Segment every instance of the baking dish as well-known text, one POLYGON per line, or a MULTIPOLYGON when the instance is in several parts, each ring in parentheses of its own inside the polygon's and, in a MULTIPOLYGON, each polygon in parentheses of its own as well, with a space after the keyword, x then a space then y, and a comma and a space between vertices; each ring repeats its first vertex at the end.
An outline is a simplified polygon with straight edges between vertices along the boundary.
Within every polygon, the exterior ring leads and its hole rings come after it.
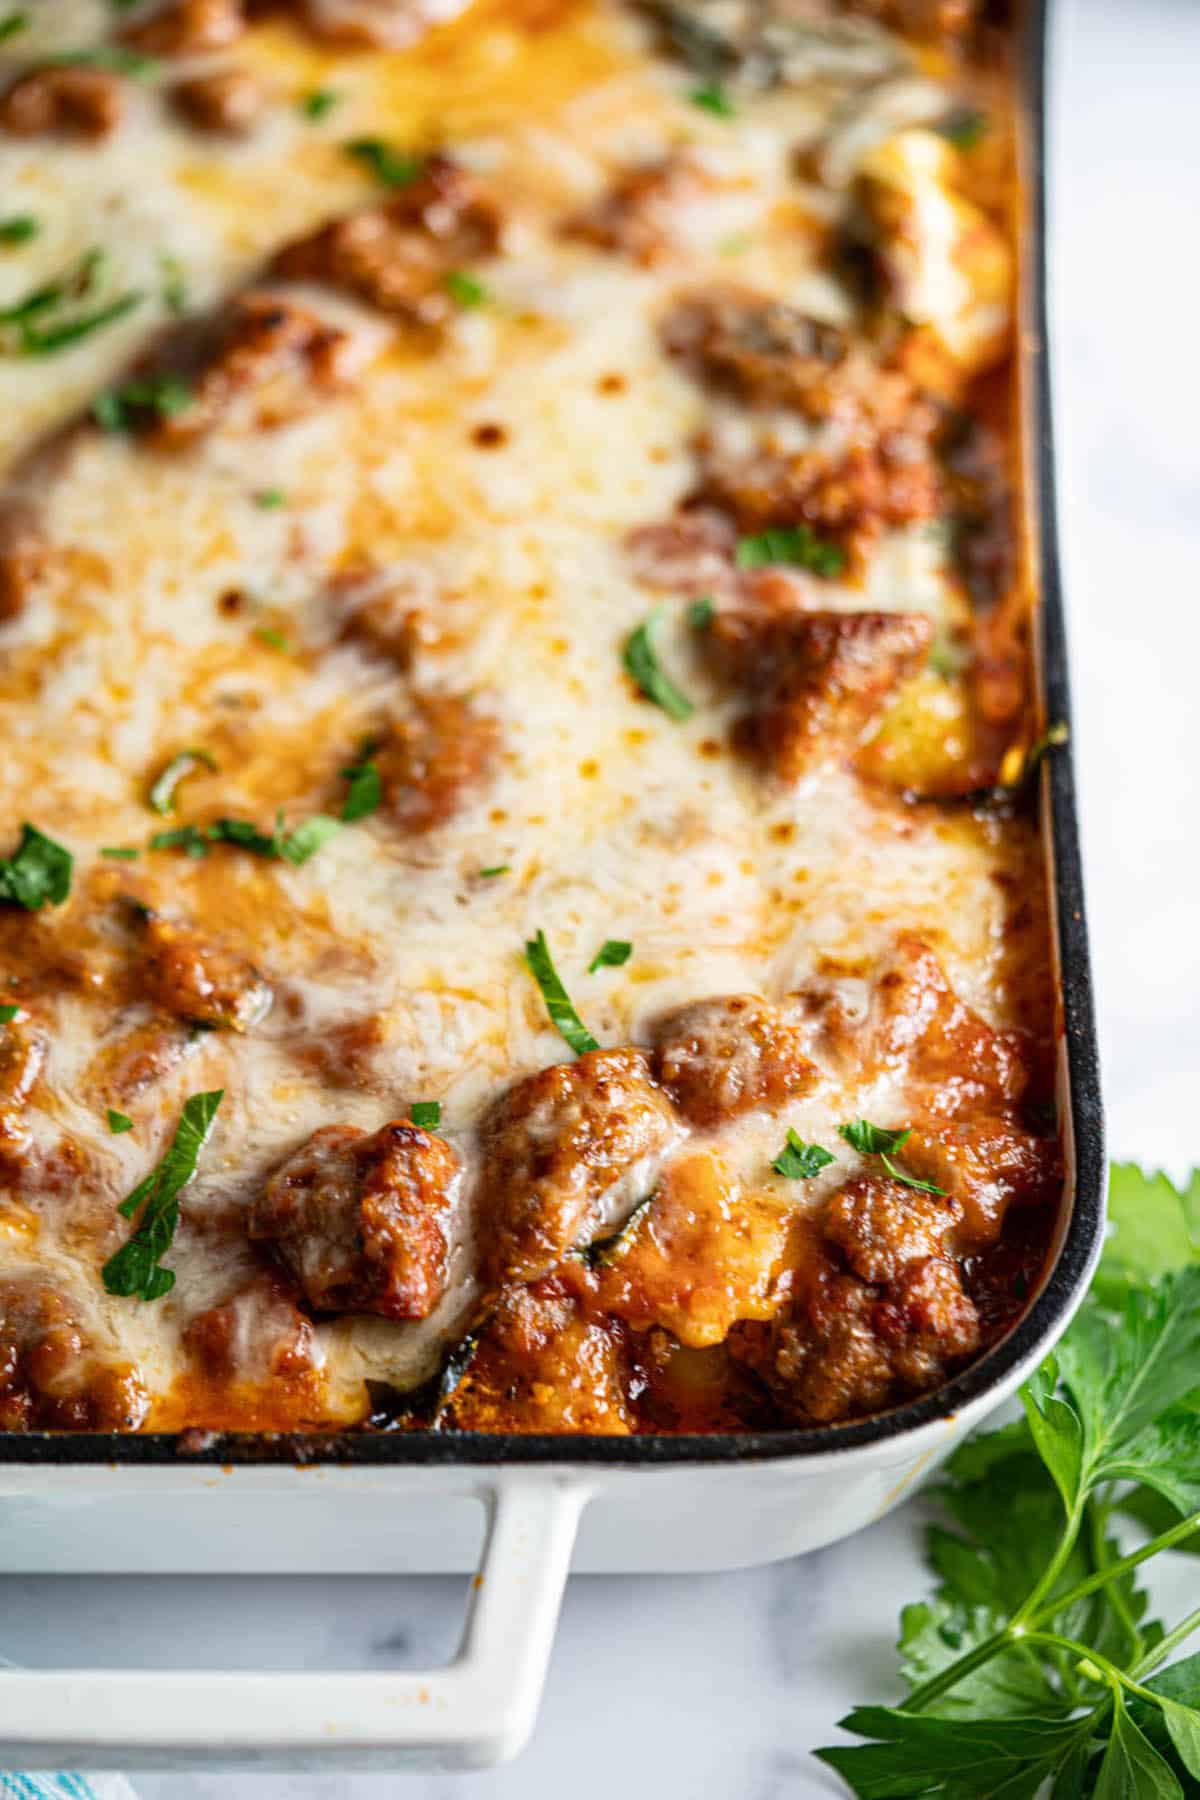
MULTIPOLYGON (((1070 749, 1044 765, 1040 801, 1053 882, 1061 1024, 1059 1084, 1069 1184, 1055 1254, 1042 1288, 1011 1335, 938 1393, 873 1419, 824 1430, 703 1437, 584 1438, 403 1434, 303 1440, 225 1437, 195 1449, 169 1436, 0 1435, 0 1567, 7 1572, 432 1572, 475 1568, 480 1504, 486 1512, 485 1543, 462 1648, 450 1667, 426 1673, 357 1674, 123 1671, 4 1671, 0 1683, 0 1766, 138 1767, 203 1763, 480 1766, 516 1752, 532 1730, 567 1572, 714 1570, 790 1557, 847 1535, 891 1508, 1021 1381, 1063 1331, 1087 1285, 1104 1229, 1102 1124, 1070 749)), ((1025 18, 1023 363, 1026 501, 1041 596, 1040 670, 1047 719, 1069 722, 1065 642, 1054 533, 1045 319, 1043 140, 1046 8, 1032 3, 1025 18)))

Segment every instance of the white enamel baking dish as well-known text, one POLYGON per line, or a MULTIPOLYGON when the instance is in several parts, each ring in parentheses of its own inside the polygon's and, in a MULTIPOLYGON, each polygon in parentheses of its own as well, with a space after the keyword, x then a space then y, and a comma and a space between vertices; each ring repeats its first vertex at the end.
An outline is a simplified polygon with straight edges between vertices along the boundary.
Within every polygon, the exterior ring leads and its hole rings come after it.
MULTIPOLYGON (((0 1670, 0 1768, 206 1766, 479 1767, 516 1753, 534 1726, 567 1572, 719 1570, 791 1557, 852 1533, 892 1508, 1015 1388, 1060 1337, 1088 1285, 1103 1235, 1104 1167, 1100 1100, 1071 760, 1059 752, 1043 770, 1042 817, 1052 863, 1061 1015, 1060 1094, 1069 1188, 1051 1271, 1011 1335, 940 1393, 875 1419, 832 1430, 707 1438, 570 1439, 401 1434, 349 1437, 331 1442, 228 1438, 192 1454, 174 1437, 0 1435, 0 1571, 11 1573, 430 1573, 478 1569, 462 1645, 450 1666, 424 1673, 0 1670), (487 1513, 481 1561, 478 1554, 480 1502, 487 1513)), ((1045 338, 1042 183, 1045 9, 1030 8, 1026 65, 1024 371, 1031 554, 1041 563, 1041 665, 1048 719, 1067 720, 1069 700, 1054 531, 1045 338)))

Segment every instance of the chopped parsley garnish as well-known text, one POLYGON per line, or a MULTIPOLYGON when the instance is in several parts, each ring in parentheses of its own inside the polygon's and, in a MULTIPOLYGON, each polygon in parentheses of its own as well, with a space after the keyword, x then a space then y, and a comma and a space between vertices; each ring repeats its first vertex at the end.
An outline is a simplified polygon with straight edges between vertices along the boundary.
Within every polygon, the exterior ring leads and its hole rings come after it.
POLYGON ((0 42, 4 42, 28 28, 30 21, 30 17, 27 11, 15 11, 0 19, 0 42))
POLYGON ((945 1195, 945 1190, 915 1177, 902 1170, 893 1160, 893 1153, 901 1148, 911 1136, 911 1128, 892 1130, 878 1127, 861 1119, 838 1127, 839 1135, 863 1156, 878 1155, 883 1166, 891 1178, 915 1190, 938 1196, 945 1195))
POLYGON ((172 757, 150 787, 147 798, 151 809, 163 816, 175 810, 176 791, 182 780, 200 766, 214 773, 218 767, 210 752, 201 748, 189 748, 181 751, 172 757))
POLYGON ((33 215, 23 214, 0 219, 0 244, 11 246, 25 243, 37 236, 40 229, 39 221, 33 215))
POLYGON ((600 1045, 587 1029, 576 1012, 556 971, 543 930, 539 930, 535 938, 525 944, 525 961, 540 989, 551 1021, 560 1034, 577 1055, 598 1050, 600 1045))
POLYGON ((202 827, 192 824, 155 833, 148 842, 151 849, 178 849, 197 859, 207 855, 210 843, 225 842, 269 858, 286 860, 294 866, 302 866, 339 828, 339 821, 323 814, 313 815, 289 832, 284 831, 280 812, 273 833, 264 833, 250 821, 227 817, 217 819, 202 827))
POLYGON ((286 503, 286 496, 282 489, 270 488, 258 492, 254 497, 255 504, 262 510, 275 510, 283 507, 286 503))
POLYGON ((372 138, 350 140, 345 146, 346 152, 363 164, 366 169, 387 186, 398 187, 408 186, 420 177, 426 167, 425 158, 394 149, 381 140, 372 138))
POLYGON ((254 632, 255 638, 270 648, 282 654, 289 654, 291 648, 290 643, 285 633, 275 628, 267 627, 257 627, 254 632))
POLYGON ((823 578, 833 578, 842 573, 846 563, 845 551, 838 545, 821 539, 805 524, 794 527, 770 529, 759 534, 740 538, 736 551, 736 563, 740 569, 754 569, 780 564, 800 567, 823 578))
POLYGON ((509 872, 511 865, 504 864, 491 866, 479 869, 478 874, 481 879, 491 879, 509 872))
POLYGON ((654 641, 664 608, 658 607, 627 638, 623 651, 623 663, 626 670, 642 692, 678 723, 690 718, 695 709, 690 699, 677 688, 659 665, 654 641))
POLYGON ((149 1302, 164 1296, 175 1284, 174 1272, 161 1267, 161 1259, 171 1246, 178 1223, 180 1191, 193 1179, 200 1153, 208 1139, 225 1090, 193 1094, 185 1103, 171 1144, 158 1166, 136 1187, 117 1209, 124 1218, 131 1219, 141 1210, 141 1218, 131 1238, 103 1265, 102 1278, 107 1293, 122 1296, 135 1296, 149 1302))
POLYGON ((832 1154, 821 1146, 804 1142, 794 1129, 789 1128, 785 1145, 771 1166, 776 1173, 790 1179, 812 1179, 835 1160, 832 1154))
POLYGON ((371 760, 345 768, 340 773, 349 783, 349 788, 341 813, 341 820, 346 823, 352 823, 370 815, 380 806, 383 795, 382 784, 377 765, 371 760))
POLYGON ((579 1253, 582 1260, 592 1269, 609 1265, 626 1250, 637 1228, 657 1199, 657 1189, 643 1198, 634 1208, 617 1231, 583 1246, 579 1253))
POLYGON ((116 1135, 127 1133, 133 1129, 133 1120, 127 1115, 113 1108, 108 1108, 106 1116, 110 1133, 116 1135))
POLYGON ((151 836, 148 847, 153 850, 164 849, 180 849, 196 860, 208 855, 208 844, 205 834, 194 824, 158 832, 151 836))
POLYGON ((162 418, 175 416, 191 406, 193 396, 190 386, 176 374, 162 374, 129 381, 115 388, 102 391, 93 403, 92 416, 106 432, 117 433, 130 430, 139 413, 148 413, 162 418))
POLYGON ((486 303, 490 297, 487 287, 476 278, 464 271, 450 271, 443 277, 443 285, 446 291, 460 307, 467 309, 476 308, 486 303))
POLYGON ((135 847, 115 846, 101 847, 100 855, 109 859, 127 861, 136 860, 140 853, 135 847))
POLYGON ((689 605, 686 614, 688 624, 693 630, 706 630, 711 623, 716 611, 716 604, 712 595, 696 597, 689 605))
POLYGON ((301 866, 327 842, 339 830, 339 822, 330 816, 318 814, 312 816, 288 833, 277 837, 277 854, 294 866, 301 866))
POLYGON ((691 90, 688 97, 693 105, 714 115, 726 119, 736 116, 736 108, 721 85, 714 80, 691 90))
POLYGON ((322 119, 339 103, 340 95, 331 89, 315 89, 303 96, 300 102, 300 110, 307 119, 314 121, 322 119))
POLYGON ((632 942, 607 939, 588 966, 588 974, 596 972, 599 968, 608 966, 615 967, 623 966, 629 959, 633 950, 632 942))
POLYGON ((409 1116, 413 1125, 426 1130, 436 1130, 440 1125, 441 1107, 439 1102, 416 1102, 409 1108, 409 1116))
POLYGON ((184 269, 179 259, 171 253, 161 253, 158 260, 162 278, 162 301, 172 314, 181 315, 187 310, 188 294, 184 269))
POLYGON ((31 911, 48 904, 61 904, 69 895, 73 862, 72 854, 26 821, 23 825, 20 844, 11 858, 0 860, 0 901, 9 901, 31 911))
POLYGON ((960 150, 965 151, 973 149, 987 133, 989 126, 987 114, 977 108, 964 105, 956 108, 935 128, 941 136, 960 150))
POLYGON ((17 1017, 21 1010, 19 1004, 7 1003, 0 1006, 0 1025, 6 1025, 10 1023, 17 1017))
POLYGON ((48 59, 53 66, 94 68, 140 80, 148 79, 158 73, 161 64, 157 59, 120 45, 102 44, 93 47, 60 53, 48 59))

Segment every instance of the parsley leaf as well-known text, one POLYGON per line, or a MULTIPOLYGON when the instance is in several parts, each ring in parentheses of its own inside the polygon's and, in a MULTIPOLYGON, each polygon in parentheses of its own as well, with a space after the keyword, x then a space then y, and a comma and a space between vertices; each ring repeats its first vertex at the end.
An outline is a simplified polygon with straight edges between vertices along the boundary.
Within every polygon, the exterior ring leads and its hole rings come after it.
POLYGON ((226 842, 256 854, 271 858, 281 858, 297 866, 302 865, 339 830, 339 822, 328 815, 315 814, 289 832, 283 832, 281 816, 273 833, 264 833, 251 821, 227 817, 219 818, 202 827, 192 824, 153 834, 148 845, 153 849, 181 849, 194 859, 206 856, 211 842, 226 842))
POLYGON ((193 395, 190 386, 177 375, 166 373, 125 382, 115 388, 102 391, 93 402, 92 417, 108 433, 118 433, 130 430, 145 416, 162 418, 174 416, 186 410, 192 403, 193 395))
POLYGON ((110 1133, 117 1135, 129 1132, 133 1129, 133 1122, 130 1117, 115 1109, 109 1107, 106 1114, 107 1121, 110 1133))
POLYGON ((345 768, 340 773, 349 783, 349 789, 341 813, 341 820, 346 823, 356 822, 377 810, 382 801, 383 794, 381 778, 375 761, 368 760, 362 763, 345 768))
POLYGON ((706 83, 691 90, 688 97, 693 105, 723 119, 729 119, 736 116, 736 108, 721 85, 714 81, 706 83))
POLYGON ((695 711, 692 701, 680 691, 660 667, 655 646, 655 639, 664 609, 658 606, 627 638, 623 651, 624 668, 645 696, 659 706, 676 722, 686 721, 695 711))
POLYGON ((410 185, 422 175, 426 165, 425 158, 395 150, 379 139, 365 138, 350 141, 345 146, 346 152, 360 162, 381 182, 390 187, 402 187, 410 185))
POLYGON ((914 1190, 937 1196, 943 1196, 946 1190, 903 1171, 892 1159, 892 1152, 902 1147, 911 1135, 911 1128, 892 1130, 878 1127, 863 1119, 838 1126, 839 1135, 862 1155, 878 1155, 886 1171, 891 1178, 914 1190))
POLYGON ((414 1102, 409 1109, 409 1116, 413 1125, 428 1130, 435 1130, 440 1126, 441 1107, 439 1102, 414 1102))
POLYGON ((689 605, 686 614, 688 624, 692 629, 699 630, 707 629, 715 615, 716 605, 714 598, 710 595, 696 597, 689 605))
POLYGON ((443 278, 443 285, 447 293, 464 309, 476 308, 486 303, 490 297, 487 287, 475 277, 464 271, 449 271, 443 278))
POLYGON ((309 92, 300 100, 300 110, 304 117, 312 121, 317 121, 323 118, 339 103, 340 95, 332 89, 317 89, 309 92))
POLYGON ((198 768, 203 767, 215 772, 218 766, 211 754, 202 748, 190 748, 179 752, 167 763, 150 787, 147 798, 150 808, 161 815, 169 814, 175 807, 177 788, 184 778, 198 768))
POLYGON ((179 1193, 194 1177, 200 1153, 209 1138, 224 1089, 193 1095, 184 1104, 170 1147, 157 1167, 135 1188, 117 1210, 128 1220, 141 1211, 140 1221, 130 1239, 103 1265, 102 1278, 107 1293, 153 1301, 170 1291, 176 1279, 173 1272, 161 1267, 161 1258, 170 1248, 179 1220, 179 1193))
POLYGON ((25 214, 11 216, 0 221, 0 245, 18 245, 29 241, 36 237, 40 228, 38 220, 32 215, 25 214))
POLYGON ((834 578, 842 573, 846 564, 846 554, 840 546, 820 538, 806 525, 796 527, 771 529, 758 534, 741 538, 737 544, 735 560, 740 569, 755 569, 778 564, 798 566, 824 578, 834 578))
POLYGON ((594 973, 599 969, 606 966, 617 967, 623 966, 629 959, 632 954, 633 946, 631 942, 610 939, 605 941, 588 966, 588 974, 594 973))
POLYGON ((935 128, 941 136, 963 152, 973 149, 987 133, 989 126, 987 114, 977 108, 965 105, 954 108, 935 128))
POLYGON ((789 1128, 784 1148, 770 1166, 781 1176, 792 1179, 811 1179, 834 1161, 832 1154, 821 1146, 804 1142, 794 1130, 789 1128))
POLYGON ((286 503, 286 496, 283 490, 275 487, 259 491, 254 497, 254 504, 262 510, 276 510, 283 507, 286 503))
POLYGON ((23 824, 20 843, 12 857, 0 860, 0 901, 9 901, 31 911, 48 904, 61 904, 69 895, 73 863, 72 854, 27 822, 23 824))
POLYGON ((30 21, 30 17, 27 11, 15 11, 0 19, 0 42, 4 42, 28 28, 30 21))
POLYGON ((511 865, 504 864, 491 866, 478 870, 479 879, 491 879, 509 872, 511 865))
POLYGON ((108 859, 122 861, 129 861, 136 860, 140 853, 136 848, 123 846, 106 846, 100 848, 100 855, 108 859))
POLYGON ((194 859, 202 858, 208 854, 208 844, 205 834, 194 823, 182 827, 172 828, 153 834, 149 840, 149 848, 153 850, 166 849, 181 849, 194 859))
POLYGON ((301 866, 339 830, 339 822, 328 815, 316 814, 302 823, 289 833, 276 837, 277 853, 294 866, 301 866))
POLYGON ((18 1004, 7 1003, 0 1006, 0 1023, 5 1025, 12 1022, 22 1010, 18 1004))
POLYGON ((539 930, 535 938, 525 944, 525 961, 541 991, 551 1022, 571 1048, 579 1055, 600 1049, 599 1043, 586 1028, 572 1004, 555 968, 543 929, 539 930))

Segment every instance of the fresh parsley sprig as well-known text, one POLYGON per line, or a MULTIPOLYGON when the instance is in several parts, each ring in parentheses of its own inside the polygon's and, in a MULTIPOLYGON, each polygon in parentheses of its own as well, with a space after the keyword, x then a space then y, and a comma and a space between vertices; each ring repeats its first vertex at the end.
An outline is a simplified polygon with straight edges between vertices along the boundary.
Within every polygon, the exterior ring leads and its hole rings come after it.
POLYGON ((539 930, 535 938, 527 942, 525 948, 525 961, 540 990, 552 1023, 571 1048, 579 1055, 599 1049, 599 1044, 579 1017, 555 968, 544 932, 539 930))
POLYGON ((656 704, 676 722, 683 722, 691 717, 695 709, 693 702, 671 680, 659 663, 656 645, 657 634, 663 615, 663 608, 658 607, 627 637, 623 650, 623 661, 626 671, 644 695, 656 704))
POLYGON ((61 904, 69 896, 74 858, 70 852, 26 821, 18 847, 11 857, 0 859, 0 902, 9 901, 31 911, 48 904, 61 904))
POLYGON ((161 1258, 171 1248, 179 1218, 179 1194, 195 1175, 199 1156, 210 1135, 224 1089, 193 1095, 184 1104, 170 1147, 158 1165, 123 1201, 117 1211, 128 1220, 141 1213, 136 1230, 125 1244, 103 1265, 102 1278, 107 1293, 150 1301, 164 1296, 175 1284, 175 1273, 161 1266, 161 1258))
POLYGON ((885 1170, 892 1179, 912 1189, 936 1196, 944 1196, 945 1190, 929 1182, 919 1179, 901 1168, 894 1160, 894 1152, 900 1149, 911 1136, 911 1127, 894 1130, 878 1127, 863 1119, 839 1125, 839 1135, 863 1156, 878 1155, 885 1170))
POLYGON ((1110 1212, 1117 1227, 1091 1294, 1057 1351, 1021 1390, 1024 1418, 969 1440, 952 1459, 938 1494, 946 1518, 929 1532, 927 1554, 939 1583, 931 1600, 904 1609, 900 1645, 909 1695, 901 1707, 857 1707, 841 1724, 865 1743, 818 1751, 863 1800, 908 1796, 1031 1800, 1053 1782, 1053 1800, 1177 1800, 1200 1792, 1200 1654, 1168 1664, 1168 1657, 1200 1628, 1200 1608, 1169 1630, 1150 1618, 1136 1575, 1141 1564, 1165 1550, 1194 1543, 1200 1516, 1200 1176, 1182 1191, 1125 1165, 1113 1171, 1110 1212), (1143 1542, 1124 1554, 1111 1529, 1116 1516, 1155 1520, 1143 1542))

